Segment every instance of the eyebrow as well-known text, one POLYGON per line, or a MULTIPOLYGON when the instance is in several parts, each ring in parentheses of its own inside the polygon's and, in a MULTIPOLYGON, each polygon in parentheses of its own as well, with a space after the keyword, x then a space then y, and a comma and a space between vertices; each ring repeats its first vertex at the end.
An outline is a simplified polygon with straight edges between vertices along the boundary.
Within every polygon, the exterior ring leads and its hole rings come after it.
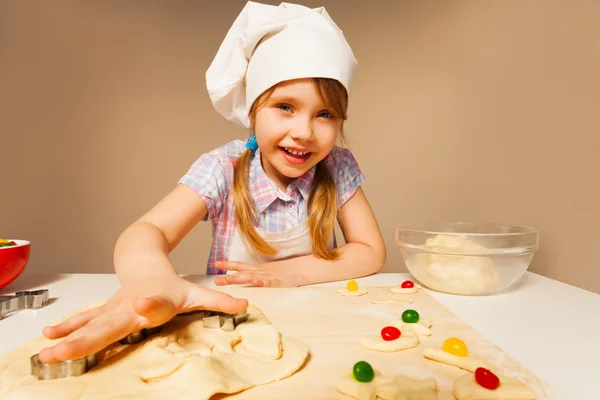
POLYGON ((281 95, 273 94, 270 99, 270 102, 283 103, 287 102, 288 103, 302 103, 300 100, 292 96, 286 95, 281 95))

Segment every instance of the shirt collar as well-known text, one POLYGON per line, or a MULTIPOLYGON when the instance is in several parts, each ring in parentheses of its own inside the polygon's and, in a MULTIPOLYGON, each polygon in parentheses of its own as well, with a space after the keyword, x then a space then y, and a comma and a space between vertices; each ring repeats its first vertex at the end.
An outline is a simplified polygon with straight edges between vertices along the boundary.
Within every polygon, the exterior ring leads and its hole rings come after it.
POLYGON ((316 166, 313 166, 301 176, 295 179, 289 186, 295 186, 296 188, 307 202, 309 197, 311 187, 314 179, 316 166))
POLYGON ((314 179, 315 171, 315 165, 302 175, 291 182, 285 195, 280 195, 281 191, 277 187, 275 183, 268 177, 261 164, 260 159, 260 149, 257 149, 252 156, 250 163, 249 173, 250 189, 258 213, 262 213, 270 204, 278 198, 285 200, 289 200, 289 195, 296 189, 307 202, 308 200, 312 183, 314 179))

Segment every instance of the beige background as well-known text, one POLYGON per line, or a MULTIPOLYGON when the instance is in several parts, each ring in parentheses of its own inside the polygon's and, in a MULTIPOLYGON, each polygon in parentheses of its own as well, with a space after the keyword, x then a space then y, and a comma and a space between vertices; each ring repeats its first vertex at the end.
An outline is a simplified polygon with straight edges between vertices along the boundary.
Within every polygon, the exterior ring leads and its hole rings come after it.
MULTIPOLYGON (((541 230, 541 245, 530 270, 600 293, 599 230, 600 121, 597 115, 600 104, 600 1, 316 1, 302 3, 311 6, 325 5, 350 41, 360 64, 347 127, 351 147, 368 179, 364 185, 386 239, 388 259, 385 271, 405 271, 392 237, 395 225, 402 222, 441 220, 479 220, 531 225, 541 230)), ((242 1, 63 1, 0 0, 0 157, 3 173, 0 189, 0 237, 30 239, 33 243, 30 272, 112 272, 112 250, 119 233, 169 191, 200 154, 247 133, 214 113, 205 89, 204 74, 227 30, 246 2, 242 1)), ((200 224, 175 251, 172 258, 181 273, 204 273, 211 240, 210 224, 200 224)))

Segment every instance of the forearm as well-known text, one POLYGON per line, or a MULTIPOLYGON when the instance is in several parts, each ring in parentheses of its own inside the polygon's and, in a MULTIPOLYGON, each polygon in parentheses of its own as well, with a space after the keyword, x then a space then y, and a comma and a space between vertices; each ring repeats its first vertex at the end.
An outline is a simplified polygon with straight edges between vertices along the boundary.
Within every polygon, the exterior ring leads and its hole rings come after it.
POLYGON ((114 263, 117 276, 122 286, 139 285, 140 279, 148 279, 159 283, 165 279, 177 276, 177 272, 172 265, 168 257, 169 251, 168 244, 162 232, 157 226, 147 222, 138 221, 130 226, 120 236, 115 247, 114 256, 114 263))
POLYGON ((378 272, 384 265, 386 257, 385 248, 378 249, 361 243, 348 243, 339 248, 340 257, 336 260, 327 260, 311 255, 313 254, 274 262, 277 266, 287 270, 286 272, 297 278, 298 286, 334 281, 349 279, 365 276, 378 272))

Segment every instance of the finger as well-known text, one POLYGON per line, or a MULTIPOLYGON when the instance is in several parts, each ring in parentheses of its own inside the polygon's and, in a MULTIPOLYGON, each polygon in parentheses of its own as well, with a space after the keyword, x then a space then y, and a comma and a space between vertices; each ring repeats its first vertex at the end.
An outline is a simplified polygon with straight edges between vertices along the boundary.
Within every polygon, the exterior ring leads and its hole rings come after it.
POLYGON ((214 279, 214 283, 219 286, 224 286, 230 284, 226 281, 225 277, 219 277, 214 279))
POLYGON ((245 311, 248 306, 248 301, 245 299, 237 299, 228 294, 198 286, 197 286, 188 294, 190 303, 186 310, 201 309, 222 312, 230 314, 236 314, 245 311))
POLYGON ((118 341, 130 333, 134 325, 133 323, 122 318, 116 318, 113 316, 102 317, 85 326, 63 341, 55 346, 45 349, 40 352, 40 361, 50 363, 77 359, 98 352, 113 343, 118 341))
POLYGON ((40 351, 39 354, 39 358, 42 363, 52 364, 61 361, 55 357, 54 352, 54 347, 45 348, 40 351))
POLYGON ((237 274, 231 275, 226 275, 224 278, 227 283, 230 284, 248 284, 252 283, 252 281, 256 279, 254 274, 252 273, 241 273, 237 274))
POLYGON ((280 282, 282 282, 278 279, 260 279, 256 280, 256 284, 253 286, 268 287, 281 287, 280 282))
POLYGON ((237 272, 247 271, 255 269, 255 265, 234 261, 220 261, 216 263, 217 268, 224 270, 233 271, 239 271, 237 272))
POLYGON ((265 287, 266 285, 266 284, 265 280, 253 280, 252 283, 253 286, 260 287, 265 287))
POLYGON ((104 311, 102 307, 96 307, 76 315, 54 326, 48 326, 43 329, 43 335, 50 339, 57 339, 68 335, 85 325, 91 320, 102 313, 104 311))

